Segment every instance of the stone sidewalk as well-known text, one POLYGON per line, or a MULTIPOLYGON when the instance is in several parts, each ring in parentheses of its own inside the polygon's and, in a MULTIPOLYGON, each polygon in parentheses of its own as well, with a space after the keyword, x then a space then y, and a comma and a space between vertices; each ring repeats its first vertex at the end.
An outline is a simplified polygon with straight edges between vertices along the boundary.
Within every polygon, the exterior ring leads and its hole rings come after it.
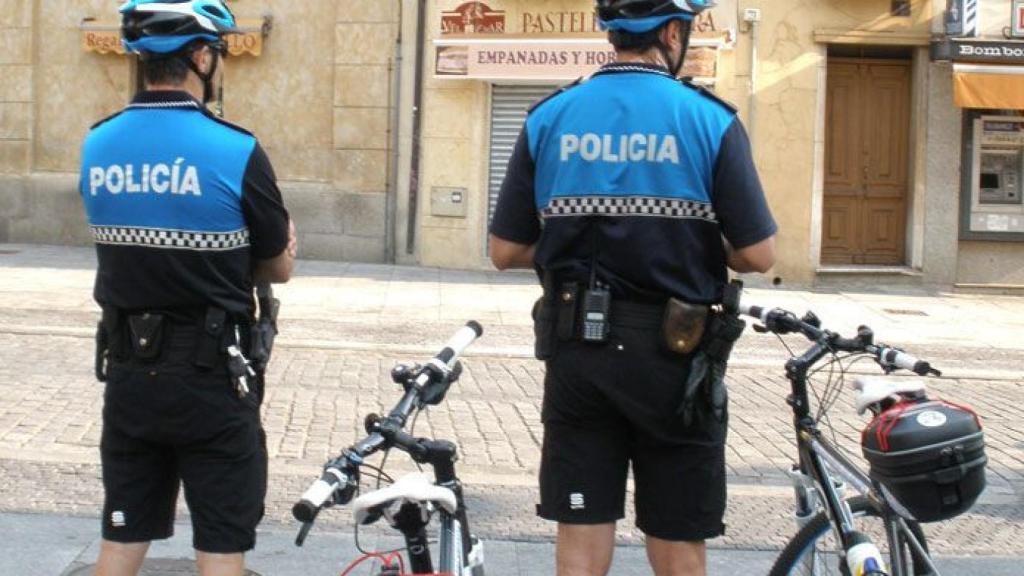
MULTIPOLYGON (((532 359, 528 310, 539 291, 530 275, 301 262, 297 279, 277 291, 282 301, 282 333, 268 377, 268 393, 264 409, 272 471, 267 529, 287 531, 292 524, 289 508, 328 457, 357 437, 365 414, 386 409, 399 397, 387 374, 396 361, 424 360, 464 321, 474 317, 486 326, 485 336, 466 354, 464 375, 444 403, 419 418, 415 433, 450 438, 459 444, 464 459, 460 462, 475 526, 484 537, 500 540, 546 542, 553 529, 533 516, 536 467, 539 457, 542 365, 532 359)), ((101 497, 97 451, 102 387, 92 379, 92 329, 97 315, 90 293, 95 261, 90 250, 0 245, 0 486, 0 511, 95 516, 101 497)), ((1024 537, 1024 360, 1024 298, 920 292, 825 293, 760 289, 748 291, 755 301, 817 311, 827 325, 848 334, 860 323, 872 324, 881 340, 901 345, 945 369, 949 377, 930 383, 935 393, 974 405, 984 417, 988 442, 990 487, 974 510, 956 520, 927 528, 931 545, 942 555, 1017 555, 1024 537)), ((729 533, 710 545, 718 550, 775 550, 792 533, 791 498, 785 473, 795 454, 782 369, 786 349, 773 338, 748 332, 739 346, 730 384, 732 400, 728 460, 730 488, 729 533)), ((849 408, 850 396, 845 394, 831 411, 836 440, 856 455, 863 420, 849 408)), ((322 515, 321 530, 349 530, 351 514, 341 509, 322 515)), ((639 535, 624 521, 619 532, 622 544, 638 543, 639 535)), ((397 474, 409 467, 395 456, 387 467, 397 474)), ((870 364, 860 363, 852 370, 872 373, 870 364)))

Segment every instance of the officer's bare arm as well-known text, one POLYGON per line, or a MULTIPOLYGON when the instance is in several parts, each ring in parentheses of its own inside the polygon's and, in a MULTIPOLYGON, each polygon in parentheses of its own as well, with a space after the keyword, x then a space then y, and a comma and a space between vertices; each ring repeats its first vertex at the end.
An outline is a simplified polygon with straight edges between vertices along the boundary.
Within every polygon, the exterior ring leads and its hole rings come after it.
POLYGON ((534 265, 534 256, 536 245, 526 245, 508 241, 491 234, 490 241, 489 255, 494 266, 500 270, 519 268, 532 268, 534 265))
POLYGON ((297 238, 294 223, 289 219, 288 243, 286 248, 279 256, 266 260, 261 260, 257 262, 253 273, 255 282, 285 283, 289 281, 293 272, 295 259, 297 254, 297 238))
POLYGON ((771 236, 763 241, 741 249, 735 249, 727 242, 725 243, 728 255, 728 267, 739 273, 764 273, 771 269, 776 261, 775 236, 771 236))

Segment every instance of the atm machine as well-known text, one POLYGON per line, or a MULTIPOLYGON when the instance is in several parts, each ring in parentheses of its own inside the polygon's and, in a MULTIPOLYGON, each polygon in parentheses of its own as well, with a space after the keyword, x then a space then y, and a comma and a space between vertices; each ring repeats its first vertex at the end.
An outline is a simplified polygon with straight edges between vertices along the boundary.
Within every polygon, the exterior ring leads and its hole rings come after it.
POLYGON ((983 116, 976 119, 974 129, 975 142, 974 148, 970 228, 971 232, 1000 233, 1024 233, 1024 205, 1022 201, 1024 180, 1024 117, 998 116, 983 116))

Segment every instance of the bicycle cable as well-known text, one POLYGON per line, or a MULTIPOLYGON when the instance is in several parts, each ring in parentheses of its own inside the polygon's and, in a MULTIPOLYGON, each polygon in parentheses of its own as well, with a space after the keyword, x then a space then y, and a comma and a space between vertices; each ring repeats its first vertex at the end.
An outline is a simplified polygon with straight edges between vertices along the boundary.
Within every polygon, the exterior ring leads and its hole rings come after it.
MULTIPOLYGON (((414 436, 416 426, 420 413, 426 410, 426 407, 415 410, 410 426, 410 436, 414 436)), ((414 463, 419 472, 423 472, 423 469, 420 463, 414 460, 414 463)))

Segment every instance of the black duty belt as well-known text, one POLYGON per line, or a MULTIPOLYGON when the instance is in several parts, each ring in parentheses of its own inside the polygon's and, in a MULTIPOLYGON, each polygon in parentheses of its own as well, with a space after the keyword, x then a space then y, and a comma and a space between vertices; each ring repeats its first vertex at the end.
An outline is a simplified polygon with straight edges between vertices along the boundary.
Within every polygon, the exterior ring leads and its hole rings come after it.
POLYGON ((610 321, 613 326, 632 328, 647 329, 651 328, 660 329, 664 320, 665 304, 650 304, 619 300, 612 302, 611 308, 610 321))

